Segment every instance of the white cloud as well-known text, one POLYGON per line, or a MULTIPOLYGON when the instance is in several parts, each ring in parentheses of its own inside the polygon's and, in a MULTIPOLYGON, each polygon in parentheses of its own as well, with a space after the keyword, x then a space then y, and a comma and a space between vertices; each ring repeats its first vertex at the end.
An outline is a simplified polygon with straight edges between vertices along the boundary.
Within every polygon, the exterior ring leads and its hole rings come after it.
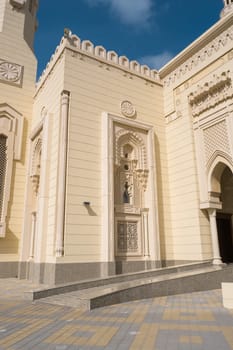
POLYGON ((163 52, 163 53, 155 55, 150 55, 139 58, 138 61, 142 64, 148 65, 150 67, 155 69, 159 69, 161 68, 173 58, 174 56, 172 53, 168 52, 163 52))
POLYGON ((133 25, 147 25, 151 16, 152 12, 152 6, 153 0, 84 0, 90 5, 88 6, 93 6, 104 5, 108 6, 113 14, 120 18, 123 23, 133 25))

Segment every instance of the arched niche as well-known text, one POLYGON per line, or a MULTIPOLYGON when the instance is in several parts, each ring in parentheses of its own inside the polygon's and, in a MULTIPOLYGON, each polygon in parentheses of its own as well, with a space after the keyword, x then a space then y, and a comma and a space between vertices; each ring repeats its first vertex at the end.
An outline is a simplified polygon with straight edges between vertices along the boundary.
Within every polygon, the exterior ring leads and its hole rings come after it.
POLYGON ((0 162, 2 165, 2 174, 3 172, 1 187, 2 188, 0 201, 1 199, 0 227, 0 237, 4 237, 6 233, 6 220, 9 200, 10 198, 11 183, 13 164, 13 160, 21 160, 22 139, 23 135, 23 118, 21 114, 12 107, 5 103, 0 105, 0 132, 1 136, 5 139, 5 151, 2 151, 1 156, 0 162))
POLYGON ((217 193, 221 194, 221 177, 226 167, 228 167, 233 173, 233 165, 230 159, 227 159, 230 157, 220 154, 216 154, 215 157, 211 163, 208 170, 208 191, 211 192, 217 193))

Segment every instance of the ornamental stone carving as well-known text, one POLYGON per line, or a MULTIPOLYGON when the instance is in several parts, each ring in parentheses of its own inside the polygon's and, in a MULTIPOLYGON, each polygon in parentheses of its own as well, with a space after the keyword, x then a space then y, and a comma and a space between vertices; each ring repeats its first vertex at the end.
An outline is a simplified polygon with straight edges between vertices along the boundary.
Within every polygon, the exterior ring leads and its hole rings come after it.
POLYGON ((0 80, 3 81, 10 83, 17 84, 15 85, 20 85, 22 80, 22 75, 23 67, 19 65, 7 61, 1 60, 0 61, 0 80))
POLYGON ((10 0, 10 4, 14 7, 18 9, 20 9, 24 7, 26 0, 10 0))
POLYGON ((220 151, 224 154, 230 155, 230 146, 229 142, 227 129, 226 120, 223 120, 219 122, 214 124, 203 130, 204 142, 205 149, 206 163, 207 164, 216 151, 220 151))
POLYGON ((30 176, 32 184, 32 187, 33 191, 35 194, 36 196, 38 193, 39 186, 40 180, 40 175, 35 174, 30 176))
POLYGON ((127 117, 132 118, 136 116, 136 110, 132 103, 131 102, 126 100, 121 103, 121 112, 123 115, 127 117))
POLYGON ((212 108, 223 101, 233 97, 233 90, 232 81, 230 77, 230 71, 226 72, 223 72, 220 76, 214 75, 212 81, 206 83, 202 86, 198 86, 196 91, 192 93, 188 96, 190 105, 192 109, 192 113, 194 117, 199 115, 209 108, 212 108))
POLYGON ((222 33, 218 38, 211 41, 205 46, 200 50, 193 55, 181 65, 176 69, 166 76, 164 83, 165 86, 169 86, 174 83, 182 77, 194 70, 203 63, 207 60, 209 61, 211 56, 213 56, 219 50, 233 40, 233 26, 232 26, 222 33))

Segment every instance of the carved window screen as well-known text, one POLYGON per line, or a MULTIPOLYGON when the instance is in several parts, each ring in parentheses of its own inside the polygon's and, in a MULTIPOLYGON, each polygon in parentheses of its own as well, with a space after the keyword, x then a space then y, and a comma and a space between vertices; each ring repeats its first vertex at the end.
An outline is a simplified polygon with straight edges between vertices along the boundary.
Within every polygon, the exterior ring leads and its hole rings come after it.
POLYGON ((5 179, 6 172, 7 158, 7 137, 3 135, 0 135, 0 221, 2 220, 2 216, 3 202, 4 197, 5 179))
POLYGON ((137 253, 138 251, 138 232, 137 221, 129 221, 131 222, 123 221, 118 221, 117 224, 117 235, 118 233, 117 242, 117 248, 119 253, 137 253))

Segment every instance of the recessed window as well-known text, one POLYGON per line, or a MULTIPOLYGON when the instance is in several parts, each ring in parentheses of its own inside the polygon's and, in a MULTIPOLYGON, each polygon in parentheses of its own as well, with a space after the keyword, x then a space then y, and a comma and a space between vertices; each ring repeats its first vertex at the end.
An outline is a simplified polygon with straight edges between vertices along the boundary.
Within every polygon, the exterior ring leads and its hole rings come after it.
POLYGON ((129 188, 130 187, 128 183, 129 182, 125 182, 123 196, 123 202, 124 204, 128 204, 130 203, 130 199, 129 188))

